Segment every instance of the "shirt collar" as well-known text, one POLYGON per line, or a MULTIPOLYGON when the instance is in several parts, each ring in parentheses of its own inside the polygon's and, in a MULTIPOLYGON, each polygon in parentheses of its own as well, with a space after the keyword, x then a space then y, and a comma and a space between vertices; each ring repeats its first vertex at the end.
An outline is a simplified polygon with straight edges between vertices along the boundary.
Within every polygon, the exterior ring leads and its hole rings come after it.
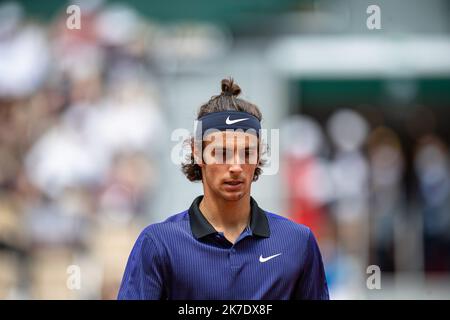
MULTIPOLYGON (((217 233, 213 226, 209 223, 202 213, 199 208, 200 203, 203 198, 203 195, 196 197, 188 210, 189 216, 190 224, 192 232, 195 238, 199 239, 211 234, 217 233)), ((254 199, 250 197, 251 214, 250 227, 252 234, 257 235, 263 237, 270 237, 270 231, 268 222, 267 217, 265 213, 258 205, 254 199)))

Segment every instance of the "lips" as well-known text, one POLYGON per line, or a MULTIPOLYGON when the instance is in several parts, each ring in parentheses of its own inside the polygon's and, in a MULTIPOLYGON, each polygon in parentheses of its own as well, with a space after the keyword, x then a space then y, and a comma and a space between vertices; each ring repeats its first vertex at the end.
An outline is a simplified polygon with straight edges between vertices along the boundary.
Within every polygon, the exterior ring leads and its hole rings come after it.
POLYGON ((239 180, 231 180, 229 181, 225 181, 224 186, 225 184, 225 189, 231 191, 239 190, 242 186, 243 185, 243 181, 239 180))
POLYGON ((239 180, 229 180, 231 181, 227 181, 224 183, 230 185, 235 186, 243 183, 243 181, 239 180))

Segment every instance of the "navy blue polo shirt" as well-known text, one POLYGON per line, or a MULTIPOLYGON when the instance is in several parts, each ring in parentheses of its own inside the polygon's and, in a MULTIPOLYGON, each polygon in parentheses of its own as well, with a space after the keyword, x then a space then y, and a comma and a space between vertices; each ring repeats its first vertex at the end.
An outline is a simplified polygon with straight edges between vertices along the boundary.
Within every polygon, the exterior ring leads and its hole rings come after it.
POLYGON ((230 242, 209 223, 200 211, 199 206, 203 196, 198 196, 189 209, 172 216, 163 222, 147 226, 139 236, 131 252, 119 290, 118 299, 157 299, 216 300, 307 299, 329 299, 328 290, 321 255, 315 238, 309 228, 272 213, 260 209, 255 200, 251 197, 251 213, 250 224, 242 233, 234 244, 230 242))

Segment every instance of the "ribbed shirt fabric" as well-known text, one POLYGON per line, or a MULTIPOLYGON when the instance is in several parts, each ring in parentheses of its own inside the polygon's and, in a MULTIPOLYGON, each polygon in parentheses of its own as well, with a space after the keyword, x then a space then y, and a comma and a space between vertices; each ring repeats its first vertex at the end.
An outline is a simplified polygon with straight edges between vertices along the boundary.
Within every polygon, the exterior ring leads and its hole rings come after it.
POLYGON ((147 226, 139 236, 133 248, 128 260, 118 295, 118 299, 193 300, 277 300, 300 299, 329 299, 328 289, 321 255, 315 238, 310 229, 278 215, 262 210, 251 197, 251 215, 250 224, 242 233, 234 244, 228 241, 222 233, 217 232, 201 213, 198 206, 203 196, 198 196, 189 209, 170 217, 163 222, 147 226))

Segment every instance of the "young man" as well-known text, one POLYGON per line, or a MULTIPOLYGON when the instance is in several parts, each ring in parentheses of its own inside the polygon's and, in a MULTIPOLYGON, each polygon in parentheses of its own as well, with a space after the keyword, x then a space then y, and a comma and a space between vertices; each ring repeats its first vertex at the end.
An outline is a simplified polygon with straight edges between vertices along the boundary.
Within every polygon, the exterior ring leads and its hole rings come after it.
POLYGON ((258 107, 237 97, 241 90, 232 80, 224 79, 222 83, 222 92, 200 108, 196 135, 204 138, 198 143, 191 141, 192 152, 189 163, 183 166, 183 171, 189 180, 203 182, 204 195, 196 198, 188 210, 170 217, 164 222, 148 226, 140 235, 130 255, 118 295, 119 299, 271 299, 329 299, 328 290, 321 255, 315 239, 309 228, 272 213, 262 210, 250 195, 252 182, 257 180, 261 170, 259 131, 262 117, 258 107))

